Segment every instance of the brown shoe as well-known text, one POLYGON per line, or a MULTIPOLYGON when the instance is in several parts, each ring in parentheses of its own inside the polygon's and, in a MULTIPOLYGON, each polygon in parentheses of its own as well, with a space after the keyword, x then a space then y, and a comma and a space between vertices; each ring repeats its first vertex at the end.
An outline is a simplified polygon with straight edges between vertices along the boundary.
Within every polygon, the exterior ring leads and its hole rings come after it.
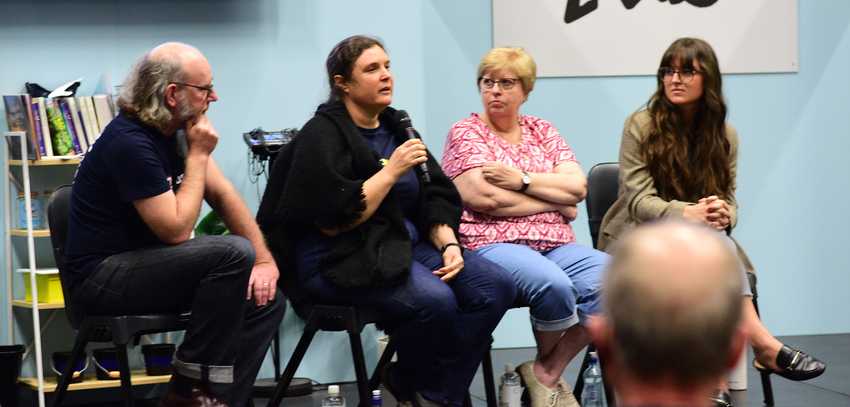
POLYGON ((553 389, 541 384, 533 372, 533 365, 534 361, 527 361, 519 366, 516 370, 525 386, 531 401, 531 407, 579 407, 579 404, 573 395, 569 385, 561 378, 553 389))
POLYGON ((159 402, 159 407, 229 407, 224 401, 213 396, 203 389, 195 387, 192 388, 190 396, 188 397, 181 395, 174 391, 173 387, 169 387, 168 391, 159 402))

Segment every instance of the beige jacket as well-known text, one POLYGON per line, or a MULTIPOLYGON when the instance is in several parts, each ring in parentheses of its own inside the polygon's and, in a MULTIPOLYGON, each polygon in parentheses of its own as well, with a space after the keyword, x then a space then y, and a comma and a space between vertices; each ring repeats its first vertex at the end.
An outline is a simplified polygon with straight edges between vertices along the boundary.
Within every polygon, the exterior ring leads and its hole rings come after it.
MULTIPOLYGON (((641 223, 664 217, 682 218, 685 207, 696 203, 675 200, 667 201, 659 197, 653 181, 640 151, 640 145, 647 135, 651 118, 647 110, 641 110, 631 115, 625 122, 619 154, 619 187, 618 198, 604 216, 600 229, 598 248, 610 253, 612 243, 627 230, 641 223)), ((727 123, 726 132, 731 148, 729 164, 733 181, 736 179, 738 140, 737 131, 727 123)), ((732 195, 727 201, 730 207, 732 228, 737 224, 737 204, 734 196, 735 188, 733 183, 732 195)), ((738 244, 739 255, 748 270, 752 271, 753 268, 748 258, 738 244)))

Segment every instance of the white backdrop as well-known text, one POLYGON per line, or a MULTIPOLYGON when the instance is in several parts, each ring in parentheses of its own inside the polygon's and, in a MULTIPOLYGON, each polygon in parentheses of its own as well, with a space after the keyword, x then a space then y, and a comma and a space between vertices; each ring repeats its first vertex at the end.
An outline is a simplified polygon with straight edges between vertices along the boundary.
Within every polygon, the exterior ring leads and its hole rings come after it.
POLYGON ((594 76, 654 74, 664 51, 674 39, 686 36, 698 37, 710 42, 718 56, 723 73, 798 72, 798 25, 797 0, 492 0, 493 8, 493 46, 520 46, 525 48, 538 63, 538 76, 594 76), (574 21, 566 24, 565 19, 569 7, 574 21))

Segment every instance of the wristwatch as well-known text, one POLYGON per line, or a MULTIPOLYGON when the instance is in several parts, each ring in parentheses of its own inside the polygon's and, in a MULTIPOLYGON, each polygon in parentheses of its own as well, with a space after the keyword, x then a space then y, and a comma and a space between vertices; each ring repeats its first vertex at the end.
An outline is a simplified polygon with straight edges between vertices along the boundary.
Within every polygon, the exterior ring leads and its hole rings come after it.
POLYGON ((518 192, 525 192, 528 188, 531 182, 531 180, 530 176, 527 172, 523 170, 522 172, 522 176, 521 180, 522 184, 518 192))

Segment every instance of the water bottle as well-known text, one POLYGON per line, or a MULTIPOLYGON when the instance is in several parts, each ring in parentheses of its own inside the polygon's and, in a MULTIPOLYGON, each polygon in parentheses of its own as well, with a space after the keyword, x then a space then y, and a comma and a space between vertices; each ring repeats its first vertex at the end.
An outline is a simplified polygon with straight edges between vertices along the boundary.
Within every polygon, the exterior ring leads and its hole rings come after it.
POLYGON ((505 373, 502 375, 501 380, 499 398, 499 407, 521 407, 522 389, 519 374, 516 373, 514 367, 509 364, 505 364, 505 373))
POLYGON ((604 407, 604 393, 602 381, 602 377, 598 359, 596 352, 591 352, 590 362, 583 375, 583 379, 584 385, 581 400, 581 407, 604 407))
POLYGON ((339 386, 337 385, 329 385, 327 389, 327 396, 322 400, 321 407, 345 407, 346 403, 344 398, 340 395, 339 386))
POLYGON ((382 405, 382 400, 381 391, 376 389, 372 391, 371 402, 371 406, 374 407, 381 407, 382 405))

